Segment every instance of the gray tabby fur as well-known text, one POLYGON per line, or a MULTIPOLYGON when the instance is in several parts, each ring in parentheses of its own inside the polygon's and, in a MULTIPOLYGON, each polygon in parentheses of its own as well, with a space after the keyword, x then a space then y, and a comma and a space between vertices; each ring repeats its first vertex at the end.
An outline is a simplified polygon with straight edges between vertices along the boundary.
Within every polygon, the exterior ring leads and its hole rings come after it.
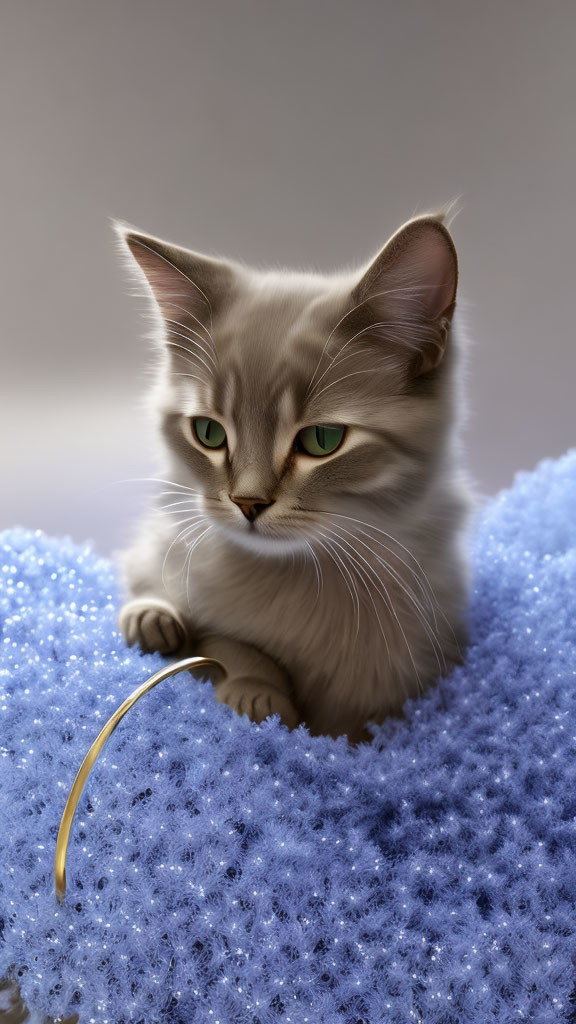
POLYGON ((276 711, 290 727, 303 719, 313 732, 362 738, 364 724, 399 712, 406 698, 417 695, 458 660, 465 633, 467 578, 464 535, 470 495, 459 465, 458 345, 453 320, 457 279, 456 253, 441 213, 408 221, 364 270, 335 275, 253 270, 237 263, 205 257, 118 225, 122 246, 152 301, 158 337, 158 364, 151 401, 164 455, 158 494, 123 562, 130 598, 119 617, 127 642, 168 654, 193 653, 220 657, 229 672, 226 680, 213 673, 216 697, 257 721, 276 711), (319 459, 294 451, 294 440, 301 427, 319 423, 347 424, 346 440, 334 454, 319 459), (219 420, 226 428, 228 444, 223 450, 209 451, 195 439, 190 418, 201 415, 219 420), (274 502, 251 524, 229 495, 274 502))

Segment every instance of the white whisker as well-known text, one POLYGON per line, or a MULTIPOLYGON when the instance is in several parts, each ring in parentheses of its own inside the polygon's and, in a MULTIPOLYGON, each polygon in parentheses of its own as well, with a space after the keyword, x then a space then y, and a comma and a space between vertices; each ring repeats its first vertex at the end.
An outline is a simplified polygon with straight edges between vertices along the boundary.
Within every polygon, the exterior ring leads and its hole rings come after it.
POLYGON ((328 547, 320 540, 316 537, 316 541, 319 545, 328 555, 340 573, 349 592, 354 607, 356 612, 356 637, 358 636, 360 624, 360 604, 358 594, 352 577, 346 566, 343 566, 351 582, 352 588, 343 572, 341 565, 343 565, 342 561, 338 555, 330 550, 332 546, 329 539, 323 533, 322 536, 327 542, 328 547))
MULTIPOLYGON (((171 327, 165 329, 166 333, 172 335, 177 336, 199 349, 210 361, 212 365, 212 369, 217 369, 217 363, 212 352, 202 343, 202 339, 196 340, 193 338, 188 338, 188 336, 171 327)), ((169 320, 167 318, 166 323, 175 323, 175 321, 169 320)), ((191 331, 191 333, 196 334, 196 339, 201 337, 195 332, 191 331)), ((190 352, 190 355, 196 355, 196 353, 190 352)), ((183 328, 186 330, 192 330, 188 328, 183 328)))
POLYGON ((215 346, 214 339, 211 333, 203 322, 194 314, 189 310, 179 304, 172 302, 167 302, 165 304, 181 310, 198 324, 206 334, 214 350, 214 354, 217 358, 217 352, 215 346))
MULTIPOLYGON (((421 574, 417 572, 392 548, 377 538, 372 537, 365 530, 359 529, 356 531, 364 536, 373 543, 376 544, 388 552, 403 565, 413 578, 419 588, 423 598, 426 602, 434 619, 436 625, 434 605, 439 606, 437 602, 428 580, 418 562, 417 564, 421 574), (427 592, 420 576, 424 576, 429 587, 427 592)), ((343 515, 336 513, 322 513, 331 516, 336 516, 341 519, 343 515)), ((356 534, 350 531, 352 536, 356 536, 356 534)), ((372 529, 376 530, 379 528, 371 527, 372 529)), ((387 537, 391 536, 386 534, 387 537)))
POLYGON ((424 606, 414 593, 413 589, 409 585, 407 581, 403 581, 401 576, 386 559, 382 559, 370 546, 363 541, 354 533, 345 529, 344 527, 340 526, 338 528, 351 536, 370 551, 377 560, 400 586, 410 595, 410 600, 413 601, 424 616, 431 615, 434 623, 434 627, 437 631, 437 622, 435 612, 434 605, 430 600, 418 577, 410 567, 397 555, 375 538, 371 538, 365 531, 358 531, 374 543, 385 549, 390 551, 407 569, 413 577, 427 603, 427 612, 424 606))
MULTIPOLYGON (((339 383, 354 376, 368 373, 374 375, 374 366, 360 370, 351 372, 326 385, 318 392, 314 391, 311 397, 317 400, 325 392, 339 383)), ((392 357, 386 357, 381 361, 383 362, 394 358, 392 357)))
MULTIPOLYGON (((436 632, 432 628, 426 617, 424 609, 411 590, 394 570, 384 561, 363 541, 358 542, 366 547, 395 581, 415 609, 417 619, 423 627, 427 635, 435 655, 441 673, 446 671, 446 664, 441 645, 436 632)), ((353 533, 340 526, 336 528, 343 531, 355 539, 360 540, 353 533)), ((402 630, 394 608, 390 607, 393 614, 402 630)), ((356 553, 361 557, 363 556, 356 549, 356 553)))
POLYGON ((198 516, 193 519, 197 521, 188 520, 188 525, 184 527, 171 542, 167 550, 162 564, 161 577, 165 590, 167 590, 165 579, 165 570, 167 561, 171 551, 179 541, 184 541, 186 537, 205 522, 207 521, 205 517, 198 517, 198 516))
POLYGON ((172 505, 188 502, 196 499, 200 496, 202 496, 202 492, 198 490, 184 496, 182 491, 174 490, 169 491, 162 491, 157 494, 158 498, 166 496, 176 496, 179 501, 169 502, 164 504, 160 507, 169 507, 172 505))
POLYGON ((167 514, 180 514, 180 513, 188 510, 193 511, 198 509, 198 504, 192 504, 193 499, 192 498, 185 498, 178 501, 171 502, 158 506, 157 511, 164 512, 167 514))
POLYGON ((395 325, 391 323, 378 322, 372 324, 358 332, 346 341, 338 351, 332 358, 328 365, 321 375, 317 379, 312 392, 308 392, 308 396, 314 394, 318 386, 322 380, 330 370, 334 364, 340 361, 340 357, 345 349, 358 338, 377 328, 395 325))
POLYGON ((311 545, 307 539, 305 543, 309 551, 312 558, 316 573, 317 589, 315 605, 317 604, 320 597, 323 581, 321 566, 315 553, 311 545))
MULTIPOLYGON (((187 492, 191 492, 194 490, 188 486, 174 481, 161 478, 145 477, 143 478, 126 478, 112 482, 115 486, 116 484, 135 483, 154 483, 167 484, 174 487, 181 488, 182 491, 187 492)), ((201 492, 193 492, 197 494, 201 492)))
POLYGON ((345 313, 336 324, 330 333, 324 345, 317 364, 308 386, 306 393, 306 398, 311 389, 325 353, 331 339, 338 328, 344 321, 349 316, 363 305, 372 301, 376 298, 387 295, 391 295, 404 292, 414 293, 414 287, 409 285, 388 289, 374 293, 368 296, 345 313))
MULTIPOLYGON (((360 579, 363 584, 370 601, 373 607, 386 648, 389 662, 391 665, 391 656, 385 630, 375 603, 370 582, 365 572, 359 562, 343 548, 337 540, 332 543, 338 546, 348 560, 355 564, 356 570, 360 579)), ((387 599, 383 598, 392 611, 389 598, 386 591, 387 599)), ((333 531, 329 530, 333 537, 339 537, 333 531)), ((380 590, 380 596, 383 597, 380 590)))
POLYGON ((201 383, 206 387, 206 380, 196 375, 188 373, 176 372, 172 372, 171 376, 182 378, 186 378, 193 379, 201 383))
POLYGON ((210 524, 190 545, 186 557, 184 565, 184 569, 186 569, 186 585, 185 585, 188 607, 192 615, 192 611, 190 599, 190 570, 192 554, 202 539, 214 528, 210 524))
MULTIPOLYGON (((430 595, 438 607, 439 606, 428 578, 421 565, 409 549, 396 538, 381 528, 377 527, 370 523, 351 516, 340 513, 332 512, 325 510, 315 510, 313 511, 339 518, 343 518, 372 530, 384 536, 390 541, 398 546, 412 561, 416 566, 428 586, 430 595)), ((400 558, 400 556, 394 556, 400 558)))
MULTIPOLYGON (((384 536, 403 551, 414 564, 418 571, 412 569, 404 559, 395 551, 376 538, 372 537, 368 534, 364 534, 370 540, 378 544, 393 555, 411 574, 421 590, 423 598, 429 606, 434 622, 434 626, 437 631, 436 611, 438 612, 451 635, 457 651, 461 651, 454 630, 437 599, 429 579, 421 565, 409 549, 398 540, 384 530, 369 523, 341 513, 329 512, 322 510, 314 510, 328 516, 345 519, 374 531, 384 536)), ((365 533, 361 529, 359 533, 365 533)))
MULTIPOLYGON (((169 339, 165 339, 165 343, 167 347, 180 350, 184 352, 186 356, 180 356, 180 358, 194 366, 196 366, 198 362, 205 367, 209 373, 213 376, 214 372, 213 368, 197 353, 184 346, 169 339)), ((185 337, 172 330, 167 330, 168 335, 176 334, 181 337, 185 337)))

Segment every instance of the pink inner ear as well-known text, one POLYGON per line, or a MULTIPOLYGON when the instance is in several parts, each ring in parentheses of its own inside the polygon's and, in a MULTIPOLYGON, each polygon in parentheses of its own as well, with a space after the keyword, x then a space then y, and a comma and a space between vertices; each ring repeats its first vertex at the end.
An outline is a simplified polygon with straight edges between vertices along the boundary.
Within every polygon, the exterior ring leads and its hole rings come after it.
POLYGON ((393 240, 390 267, 392 274, 405 282, 409 290, 411 285, 422 311, 432 321, 451 314, 455 303, 458 273, 455 249, 448 233, 439 224, 429 222, 407 227, 398 239, 393 240))
POLYGON ((137 236, 126 236, 126 242, 132 254, 145 276, 160 308, 165 315, 171 315, 169 310, 174 309, 174 305, 186 305, 192 302, 194 306, 205 303, 201 295, 188 278, 179 268, 160 253, 152 250, 144 241, 139 240, 137 236))

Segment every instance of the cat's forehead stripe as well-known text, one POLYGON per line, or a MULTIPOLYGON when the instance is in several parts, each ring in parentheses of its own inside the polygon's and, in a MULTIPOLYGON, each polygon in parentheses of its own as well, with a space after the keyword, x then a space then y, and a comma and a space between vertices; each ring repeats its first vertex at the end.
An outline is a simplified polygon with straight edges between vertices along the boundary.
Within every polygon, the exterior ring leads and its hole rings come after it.
POLYGON ((261 372, 248 373, 246 369, 235 363, 230 369, 225 389, 226 393, 226 405, 230 410, 231 419, 237 424, 257 417, 260 426, 273 431, 280 425, 294 420, 296 413, 296 402, 293 377, 287 366, 276 366, 274 374, 265 375, 261 372))

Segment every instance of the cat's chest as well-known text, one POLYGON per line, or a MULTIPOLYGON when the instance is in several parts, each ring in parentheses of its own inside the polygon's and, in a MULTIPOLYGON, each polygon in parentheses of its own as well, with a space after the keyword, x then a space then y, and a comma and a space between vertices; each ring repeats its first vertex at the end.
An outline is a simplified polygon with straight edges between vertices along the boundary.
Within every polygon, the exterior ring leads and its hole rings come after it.
POLYGON ((339 574, 318 577, 312 566, 300 561, 278 571, 271 562, 260 560, 251 565, 229 565, 220 559, 198 560, 189 567, 187 601, 194 624, 210 632, 221 632, 255 645, 286 665, 292 673, 314 684, 321 680, 350 679, 360 664, 362 672, 373 678, 378 674, 382 659, 383 638, 380 631, 373 600, 365 589, 348 587, 339 574))
POLYGON ((293 638, 309 632, 318 637, 323 631, 330 632, 336 624, 342 624, 345 618, 342 608, 336 602, 323 609, 319 606, 320 597, 317 586, 307 577, 297 571, 282 571, 263 560, 252 565, 230 565, 221 560, 212 559, 208 561, 199 560, 189 567, 187 598, 193 614, 199 621, 215 629, 238 632, 248 641, 253 643, 273 638, 279 642, 285 637, 293 638))

